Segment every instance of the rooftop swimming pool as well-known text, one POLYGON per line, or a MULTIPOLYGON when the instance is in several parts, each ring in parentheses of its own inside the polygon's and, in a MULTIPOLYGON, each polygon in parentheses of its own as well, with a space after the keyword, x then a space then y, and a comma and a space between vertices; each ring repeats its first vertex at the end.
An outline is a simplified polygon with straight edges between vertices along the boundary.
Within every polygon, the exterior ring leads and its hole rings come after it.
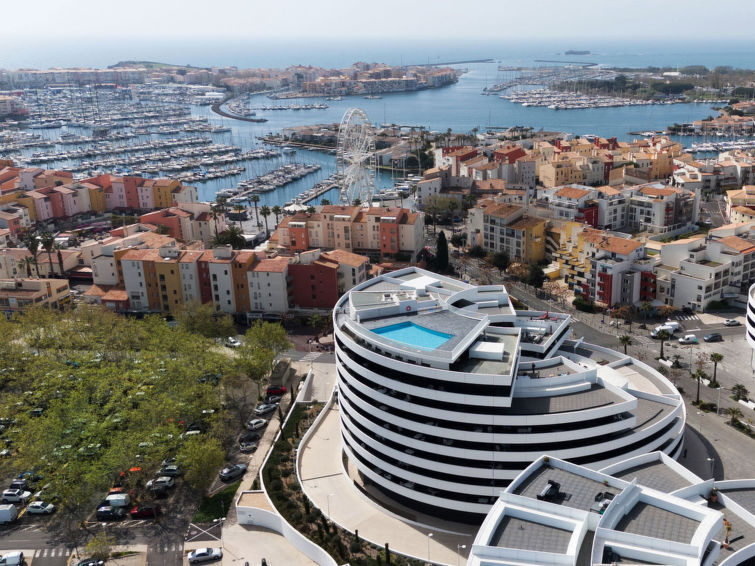
POLYGON ((411 322, 404 322, 373 329, 372 332, 398 342, 417 348, 428 350, 433 350, 439 347, 453 337, 453 335, 429 329, 411 322))

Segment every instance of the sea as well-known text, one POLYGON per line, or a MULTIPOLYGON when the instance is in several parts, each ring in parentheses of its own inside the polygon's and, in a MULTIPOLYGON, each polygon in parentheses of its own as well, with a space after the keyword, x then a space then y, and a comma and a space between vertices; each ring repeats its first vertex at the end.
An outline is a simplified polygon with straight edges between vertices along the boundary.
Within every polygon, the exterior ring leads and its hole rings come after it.
MULTIPOLYGON (((215 115, 209 107, 193 107, 193 114, 208 116, 212 122, 231 127, 233 132, 213 135, 214 141, 237 144, 246 150, 261 145, 259 138, 294 125, 338 123, 346 110, 354 106, 365 110, 373 124, 393 124, 459 133, 518 125, 579 135, 589 134, 629 140, 635 137, 629 132, 661 130, 674 123, 688 122, 716 114, 709 104, 681 104, 571 110, 525 107, 494 96, 482 96, 483 88, 504 81, 504 74, 497 67, 551 65, 543 60, 565 63, 590 62, 605 66, 640 68, 649 66, 679 68, 687 65, 726 66, 755 70, 755 41, 702 41, 645 40, 616 42, 580 39, 553 41, 431 41, 385 40, 340 41, 316 39, 274 40, 158 40, 91 42, 85 40, 67 41, 56 38, 55 43, 36 42, 22 49, 12 49, 0 38, 0 68, 103 67, 127 60, 143 60, 208 67, 222 66, 283 68, 293 64, 343 68, 357 61, 382 62, 393 64, 441 64, 458 61, 492 59, 485 63, 460 63, 454 66, 463 71, 458 83, 443 88, 392 94, 373 100, 349 96, 340 101, 327 101, 328 109, 301 111, 258 111, 257 115, 268 120, 264 123, 241 122, 215 115), (589 50, 589 56, 565 55, 565 50, 589 50)), ((213 200, 220 189, 234 186, 242 179, 259 175, 291 160, 322 165, 320 172, 261 196, 260 204, 283 204, 335 171, 334 155, 297 148, 296 154, 269 160, 250 162, 241 176, 196 183, 202 200, 213 200)), ((382 172, 377 174, 377 186, 390 187, 399 173, 382 172)), ((256 107, 270 102, 265 95, 252 97, 250 105, 256 107)), ((281 103, 306 103, 317 99, 293 99, 281 103)), ((320 197, 335 201, 338 194, 327 194, 320 197)), ((682 139, 687 144, 694 140, 688 137, 682 139)))

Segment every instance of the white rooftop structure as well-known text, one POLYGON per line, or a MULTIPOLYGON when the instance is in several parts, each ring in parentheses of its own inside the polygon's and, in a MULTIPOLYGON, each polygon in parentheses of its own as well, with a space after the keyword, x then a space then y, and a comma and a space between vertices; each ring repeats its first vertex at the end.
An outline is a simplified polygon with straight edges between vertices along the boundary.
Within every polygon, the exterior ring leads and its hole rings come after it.
POLYGON ((755 480, 720 481, 703 480, 660 451, 623 460, 598 471, 544 455, 519 475, 500 495, 478 532, 467 562, 468 566, 566 565, 577 566, 595 566, 625 564, 649 564, 678 566, 743 565, 755 557, 755 480))
POLYGON ((335 305, 334 322, 343 449, 367 483, 375 485, 390 498, 417 509, 462 520, 478 521, 498 499, 499 492, 544 452, 595 469, 658 449, 676 458, 680 450, 686 410, 678 392, 668 380, 646 364, 610 349, 584 343, 571 337, 571 316, 562 313, 515 310, 503 285, 476 286, 413 267, 377 277, 353 288, 335 305))

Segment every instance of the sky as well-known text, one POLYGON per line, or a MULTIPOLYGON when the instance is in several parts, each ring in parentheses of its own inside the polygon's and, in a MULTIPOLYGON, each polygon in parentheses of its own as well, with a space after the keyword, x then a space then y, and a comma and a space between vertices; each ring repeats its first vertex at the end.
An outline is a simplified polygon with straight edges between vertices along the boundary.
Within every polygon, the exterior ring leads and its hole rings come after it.
POLYGON ((29 38, 29 27, 33 28, 34 39, 51 42, 62 33, 68 39, 80 37, 109 37, 115 32, 119 38, 170 38, 263 39, 268 38, 377 39, 519 39, 596 38, 619 39, 666 38, 720 40, 751 38, 751 28, 755 18, 755 0, 730 0, 720 4, 706 0, 632 0, 628 2, 611 2, 607 0, 472 0, 381 0, 374 2, 359 0, 133 0, 24 0, 3 2, 3 19, 7 22, 23 22, 27 25, 4 26, 4 38, 29 38))

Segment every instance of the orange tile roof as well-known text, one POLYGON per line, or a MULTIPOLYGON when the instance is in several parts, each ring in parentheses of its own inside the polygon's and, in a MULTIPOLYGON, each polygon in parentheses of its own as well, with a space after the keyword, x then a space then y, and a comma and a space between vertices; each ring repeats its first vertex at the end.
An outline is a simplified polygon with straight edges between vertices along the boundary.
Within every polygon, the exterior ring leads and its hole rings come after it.
POLYGON ((670 188, 662 188, 652 187, 646 186, 648 187, 642 187, 639 192, 644 195, 648 196, 657 197, 666 197, 681 192, 676 189, 670 188))
POLYGON ((718 241, 726 246, 735 250, 741 253, 744 253, 755 249, 755 245, 754 243, 737 236, 732 235, 722 238, 721 237, 718 241))
POLYGON ((600 249, 621 255, 627 255, 643 245, 641 241, 607 235, 603 230, 586 229, 584 233, 585 241, 597 246, 600 249))
POLYGON ((289 264, 289 258, 281 257, 274 258, 268 258, 262 259, 250 267, 250 270, 256 272, 261 272, 280 273, 284 272, 289 264))
POLYGON ((323 253, 321 257, 324 256, 346 265, 357 267, 370 260, 367 257, 341 249, 336 249, 323 253))
POLYGON ((563 187, 554 193, 555 195, 563 198, 574 199, 580 199, 588 195, 589 195, 589 191, 575 187, 563 187))

